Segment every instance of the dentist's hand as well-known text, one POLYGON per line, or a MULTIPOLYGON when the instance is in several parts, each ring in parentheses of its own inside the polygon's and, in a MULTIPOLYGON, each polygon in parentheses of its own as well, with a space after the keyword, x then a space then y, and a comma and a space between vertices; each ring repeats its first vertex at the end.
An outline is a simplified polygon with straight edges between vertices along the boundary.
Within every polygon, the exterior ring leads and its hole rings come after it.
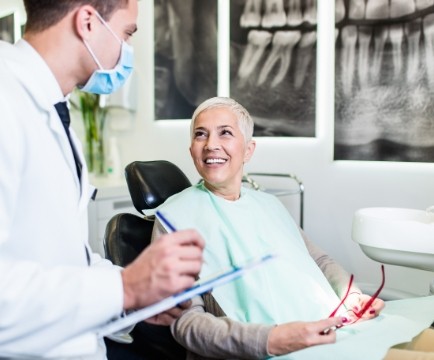
POLYGON ((273 355, 282 355, 305 348, 310 346, 336 342, 336 333, 332 329, 343 325, 342 318, 338 317, 334 317, 314 322, 294 322, 278 325, 271 330, 268 339, 268 352, 273 355))
POLYGON ((204 242, 201 236, 194 230, 185 230, 163 235, 146 248, 135 260, 122 271, 122 277, 124 293, 124 310, 142 308, 181 291, 193 285, 195 279, 200 271, 202 263, 202 253, 204 246, 204 242))

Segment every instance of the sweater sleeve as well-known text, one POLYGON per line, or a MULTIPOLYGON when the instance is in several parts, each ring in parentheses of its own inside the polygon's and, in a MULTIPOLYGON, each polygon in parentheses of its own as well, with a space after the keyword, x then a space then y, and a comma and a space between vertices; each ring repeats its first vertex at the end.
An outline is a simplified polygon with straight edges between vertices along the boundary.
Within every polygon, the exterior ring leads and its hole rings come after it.
POLYGON ((213 315, 205 312, 202 298, 198 297, 193 300, 192 307, 184 312, 182 316, 173 323, 171 327, 172 333, 175 339, 182 345, 196 354, 210 358, 225 359, 263 359, 270 356, 267 350, 268 337, 270 332, 274 325, 267 325, 248 323, 242 323, 231 319, 227 317, 216 317, 213 315))
MULTIPOLYGON (((323 273, 335 291, 337 295, 341 298, 343 297, 347 289, 350 279, 350 275, 334 260, 321 249, 309 240, 307 236, 302 229, 300 230, 305 243, 309 253, 323 273)), ((359 288, 353 284, 351 291, 354 292, 361 292, 359 288)))

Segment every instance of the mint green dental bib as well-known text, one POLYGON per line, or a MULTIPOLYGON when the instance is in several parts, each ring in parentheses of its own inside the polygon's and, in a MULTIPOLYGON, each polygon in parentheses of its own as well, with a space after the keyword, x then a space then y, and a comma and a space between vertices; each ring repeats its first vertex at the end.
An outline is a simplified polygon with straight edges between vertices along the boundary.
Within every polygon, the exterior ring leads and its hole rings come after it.
POLYGON ((201 184, 197 184, 170 198, 160 207, 160 211, 179 229, 196 228, 205 240, 204 262, 200 275, 202 280, 230 267, 244 264, 250 260, 272 253, 279 255, 276 259, 248 273, 238 280, 213 290, 212 294, 228 316, 239 321, 272 324, 294 321, 312 321, 327 317, 340 301, 325 277, 309 254, 297 226, 281 202, 271 195, 258 191, 242 188, 240 200, 228 201, 212 194, 201 184))

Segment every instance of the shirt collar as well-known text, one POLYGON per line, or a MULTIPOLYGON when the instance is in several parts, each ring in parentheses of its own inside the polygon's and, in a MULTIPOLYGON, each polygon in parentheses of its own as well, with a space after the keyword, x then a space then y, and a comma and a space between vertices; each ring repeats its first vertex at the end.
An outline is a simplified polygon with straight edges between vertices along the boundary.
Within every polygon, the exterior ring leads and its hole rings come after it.
POLYGON ((28 42, 23 39, 20 39, 15 46, 20 51, 22 59, 25 59, 28 69, 31 69, 33 82, 39 84, 48 103, 53 105, 61 101, 66 101, 58 82, 53 73, 45 61, 41 56, 28 42))

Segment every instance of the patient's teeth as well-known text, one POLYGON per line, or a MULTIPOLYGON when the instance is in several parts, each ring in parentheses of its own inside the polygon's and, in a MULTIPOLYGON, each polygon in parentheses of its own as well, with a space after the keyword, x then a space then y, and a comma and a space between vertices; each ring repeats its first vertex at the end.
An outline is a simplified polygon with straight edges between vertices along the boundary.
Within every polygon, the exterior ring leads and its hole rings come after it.
POLYGON ((407 54, 408 59, 407 66, 407 79, 409 83, 413 83, 418 81, 419 61, 419 56, 420 50, 419 45, 421 34, 421 19, 416 20, 405 25, 407 37, 407 41, 408 45, 407 54))
POLYGON ((271 42, 272 34, 266 31, 251 30, 248 35, 248 44, 245 51, 242 59, 240 65, 238 72, 238 76, 242 79, 249 77, 254 70, 261 58, 267 45, 271 42))
POLYGON ((358 38, 359 48, 358 67, 359 83, 361 87, 365 87, 367 85, 369 68, 369 47, 372 34, 372 28, 365 26, 359 26, 358 38))
POLYGON ((256 27, 260 25, 261 21, 261 12, 262 0, 246 0, 246 1, 243 13, 241 16, 240 21, 240 26, 243 27, 256 27))
POLYGON ((343 47, 342 56, 342 85, 344 94, 348 96, 351 95, 353 81, 354 77, 355 61, 355 52, 357 37, 357 30, 356 26, 347 26, 342 28, 341 33, 341 39, 343 47))
POLYGON ((280 66, 276 75, 271 84, 272 87, 277 86, 284 78, 289 68, 291 62, 291 58, 293 47, 297 44, 302 34, 298 31, 277 31, 273 37, 272 50, 260 73, 258 80, 258 85, 264 84, 269 74, 279 60, 280 60, 280 66))
POLYGON ((300 25, 303 21, 303 17, 302 16, 300 0, 289 0, 289 6, 288 11, 287 24, 291 26, 296 26, 300 25))
POLYGON ((265 12, 262 21, 262 26, 265 28, 277 27, 281 27, 285 25, 287 20, 286 19, 286 14, 284 10, 284 5, 283 0, 265 0, 265 12))
POLYGON ((305 21, 309 23, 314 24, 317 22, 317 17, 316 0, 305 0, 305 8, 303 16, 304 20, 305 21))
POLYGON ((422 10, 434 4, 434 0, 415 0, 416 4, 416 9, 418 10, 422 10))
POLYGON ((335 5, 335 23, 337 23, 341 21, 344 18, 345 14, 345 9, 344 0, 336 0, 335 5))
POLYGON ((429 14, 424 18, 423 23, 423 30, 425 37, 424 41, 425 49, 425 61, 427 69, 428 81, 431 89, 434 89, 434 14, 429 14))
POLYGON ((302 36, 298 45, 298 49, 295 68, 295 75, 294 84, 295 88, 299 89, 303 85, 306 74, 312 58, 313 54, 312 48, 315 43, 316 39, 316 32, 312 32, 304 33, 302 36))
POLYGON ((415 12, 416 8, 415 4, 413 0, 390 0, 390 17, 393 18, 402 16, 410 14, 414 12, 415 12))
POLYGON ((365 17, 365 0, 353 0, 349 2, 349 17, 352 19, 361 19, 365 17))

